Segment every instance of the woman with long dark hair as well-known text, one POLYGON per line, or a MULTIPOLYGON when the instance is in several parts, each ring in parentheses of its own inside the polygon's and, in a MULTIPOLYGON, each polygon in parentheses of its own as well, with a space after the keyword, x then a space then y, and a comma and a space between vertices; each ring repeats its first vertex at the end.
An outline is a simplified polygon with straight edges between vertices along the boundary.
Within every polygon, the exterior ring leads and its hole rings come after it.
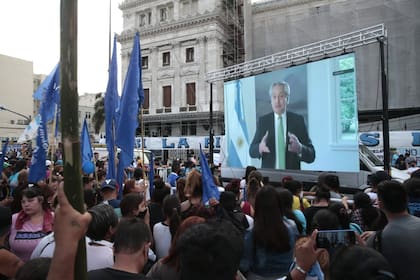
POLYGON ((153 228, 153 235, 156 254, 158 259, 159 259, 168 255, 169 250, 173 236, 175 236, 176 231, 181 221, 180 216, 180 212, 181 206, 178 197, 175 195, 169 195, 164 198, 163 203, 163 208, 164 222, 156 223, 153 228))
POLYGON ((279 192, 279 196, 280 202, 283 207, 283 214, 289 219, 290 219, 294 221, 301 236, 302 235, 306 235, 306 220, 304 215, 303 212, 297 209, 293 210, 292 207, 294 199, 294 196, 288 189, 282 188, 277 192, 279 192))
POLYGON ((280 201, 278 192, 272 186, 264 186, 258 191, 255 201, 255 207, 254 226, 253 230, 245 235, 245 243, 244 254, 241 260, 240 266, 240 270, 247 275, 247 279, 276 279, 286 275, 293 260, 293 250, 296 238, 299 234, 295 223, 291 220, 286 218, 280 201))
POLYGON ((172 239, 170 248, 167 256, 157 261, 152 267, 146 276, 154 279, 167 280, 180 280, 180 263, 179 256, 180 252, 177 249, 177 244, 180 237, 187 229, 196 224, 205 223, 206 220, 204 218, 196 216, 190 216, 183 221, 179 226, 175 235, 172 239))
POLYGON ((377 230, 375 227, 375 222, 379 219, 380 215, 379 209, 373 206, 370 198, 368 194, 361 192, 354 195, 354 208, 351 215, 351 222, 359 225, 362 231, 366 231, 377 230))

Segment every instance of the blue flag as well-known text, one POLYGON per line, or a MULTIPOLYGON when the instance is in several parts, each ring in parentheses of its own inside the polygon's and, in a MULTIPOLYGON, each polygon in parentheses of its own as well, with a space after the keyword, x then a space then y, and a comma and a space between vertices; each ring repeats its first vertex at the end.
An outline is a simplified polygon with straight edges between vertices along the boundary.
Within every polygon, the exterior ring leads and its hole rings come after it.
POLYGON ((214 179, 210 169, 208 165, 206 157, 200 145, 200 162, 202 178, 202 183, 203 191, 202 200, 203 204, 208 202, 210 198, 214 198, 218 200, 219 200, 220 194, 218 189, 214 181, 214 179))
POLYGON ((0 177, 3 170, 4 158, 6 155, 8 145, 9 141, 9 137, 8 139, 7 137, 4 145, 2 149, 2 154, 0 158, 0 177))
POLYGON ((44 98, 45 93, 47 90, 47 89, 54 78, 55 77, 55 73, 59 67, 59 64, 57 64, 53 69, 49 75, 44 79, 38 88, 33 94, 33 98, 38 101, 42 101, 44 98))
POLYGON ((140 77, 140 66, 139 55, 140 51, 139 36, 138 34, 135 35, 133 48, 131 54, 130 61, 125 79, 119 110, 119 116, 116 134, 116 145, 121 149, 118 166, 117 177, 118 182, 122 187, 123 179, 123 170, 130 165, 134 158, 135 132, 138 125, 139 99, 139 91, 141 82, 140 77))
POLYGON ((59 74, 59 64, 57 64, 51 73, 45 79, 41 84, 37 90, 33 95, 34 99, 41 101, 40 106, 40 111, 45 110, 45 116, 44 121, 48 122, 49 121, 53 120, 57 108, 57 120, 59 114, 60 96, 59 87, 60 83, 59 74))
POLYGON ((82 170, 85 174, 89 174, 94 173, 95 169, 94 165, 92 161, 93 156, 92 145, 91 147, 90 137, 86 120, 86 118, 85 117, 83 124, 83 126, 81 136, 81 150, 82 166, 82 170))
MULTIPOLYGON (((136 129, 138 126, 139 102, 139 96, 138 94, 141 82, 140 77, 139 51, 140 47, 139 42, 139 35, 136 34, 132 51, 130 61, 125 79, 121 100, 119 114, 119 120, 116 135, 116 144, 121 150, 119 161, 123 168, 129 167, 134 157, 135 135, 136 129)), ((121 173, 116 176, 122 178, 121 173)), ((119 168, 119 173, 123 169, 119 168)))
POLYGON ((116 36, 114 36, 113 54, 112 55, 111 62, 109 70, 109 75, 107 87, 105 95, 104 106, 105 104, 105 120, 106 142, 108 153, 108 167, 106 177, 106 179, 116 179, 115 160, 115 133, 117 125, 118 118, 116 112, 119 106, 118 83, 117 67, 116 48, 116 36))
POLYGON ((32 154, 31 164, 28 177, 28 182, 32 183, 36 183, 46 178, 46 164, 45 166, 46 158, 46 153, 48 149, 48 136, 47 131, 45 114, 46 114, 45 110, 41 110, 41 114, 40 123, 38 129, 38 133, 37 137, 36 144, 37 145, 32 154))
POLYGON ((152 196, 154 189, 154 155, 155 154, 151 153, 151 157, 149 161, 149 173, 148 173, 150 197, 152 197, 152 196))

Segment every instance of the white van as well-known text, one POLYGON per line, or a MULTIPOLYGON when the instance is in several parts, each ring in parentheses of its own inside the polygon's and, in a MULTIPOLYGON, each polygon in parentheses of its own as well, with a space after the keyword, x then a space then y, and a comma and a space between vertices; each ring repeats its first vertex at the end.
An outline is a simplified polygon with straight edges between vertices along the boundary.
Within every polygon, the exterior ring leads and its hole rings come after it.
MULTIPOLYGON (((143 150, 138 148, 134 148, 134 154, 133 161, 137 161, 138 158, 142 161, 144 165, 148 166, 151 156, 151 151, 145 149, 143 155, 143 150)), ((98 153, 98 159, 104 161, 108 159, 108 151, 106 147, 94 147, 93 150, 94 153, 98 153)), ((119 153, 121 149, 117 148, 117 153, 119 153)))

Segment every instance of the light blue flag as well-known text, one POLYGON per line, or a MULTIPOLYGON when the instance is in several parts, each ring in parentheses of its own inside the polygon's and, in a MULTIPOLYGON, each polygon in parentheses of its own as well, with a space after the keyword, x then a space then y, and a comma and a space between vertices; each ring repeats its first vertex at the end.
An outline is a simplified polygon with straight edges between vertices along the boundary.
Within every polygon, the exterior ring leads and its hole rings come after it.
POLYGON ((126 76, 123 89, 120 106, 120 112, 119 121, 116 133, 116 144, 121 150, 121 154, 125 155, 120 157, 119 163, 121 163, 123 168, 128 167, 134 158, 135 134, 138 125, 139 103, 139 97, 138 93, 141 83, 140 79, 139 48, 139 35, 136 34, 127 73, 126 76))
POLYGON ((40 123, 38 129, 38 133, 37 137, 36 144, 37 145, 32 154, 31 164, 28 177, 28 182, 32 183, 36 183, 46 178, 46 164, 45 166, 46 158, 46 153, 48 150, 48 137, 46 124, 45 117, 45 110, 41 110, 41 114, 40 123))
POLYGON ((2 149, 2 154, 0 158, 0 177, 1 175, 3 170, 4 158, 6 155, 8 145, 9 141, 9 137, 8 139, 7 137, 4 145, 2 149))
POLYGON ((200 163, 202 178, 202 183, 203 191, 202 200, 203 204, 208 202, 210 198, 214 198, 218 200, 219 200, 220 194, 218 189, 214 181, 214 179, 210 169, 208 165, 206 157, 200 145, 200 163))
POLYGON ((109 70, 109 75, 106 93, 104 102, 105 108, 105 120, 106 142, 108 153, 108 168, 106 176, 107 179, 116 179, 115 160, 115 134, 118 120, 116 112, 119 106, 118 84, 117 65, 117 59, 116 55, 117 51, 116 46, 116 36, 114 36, 113 54, 112 55, 111 62, 109 70))
POLYGON ((92 145, 91 147, 90 137, 86 120, 86 118, 85 117, 83 124, 83 126, 81 136, 81 149, 82 167, 82 171, 86 174, 90 174, 94 173, 95 169, 94 165, 92 161, 93 156, 92 145))
POLYGON ((235 93, 236 91, 235 102, 235 111, 240 125, 246 140, 249 140, 247 126, 246 124, 244 108, 243 101, 243 97, 241 91, 241 84, 240 80, 236 80, 236 88, 235 93))
POLYGON ((154 190, 154 155, 155 154, 151 153, 151 157, 149 163, 149 174, 148 172, 149 180, 149 186, 150 196, 151 198, 154 190))

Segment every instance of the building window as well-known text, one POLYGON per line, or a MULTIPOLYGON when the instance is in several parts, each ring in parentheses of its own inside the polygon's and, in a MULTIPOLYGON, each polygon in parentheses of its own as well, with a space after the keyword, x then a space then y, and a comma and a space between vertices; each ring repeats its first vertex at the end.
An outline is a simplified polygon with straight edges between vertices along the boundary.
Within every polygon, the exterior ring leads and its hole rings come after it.
POLYGON ((186 85, 187 105, 196 105, 196 87, 195 83, 187 83, 186 85))
POLYGON ((171 106, 171 86, 163 86, 163 107, 168 108, 172 107, 171 106))
POLYGON ((190 13, 190 5, 189 1, 184 1, 186 2, 182 2, 182 13, 184 16, 188 16, 190 13))
POLYGON ((168 137, 172 135, 172 129, 171 124, 165 124, 163 128, 163 137, 168 137))
POLYGON ((189 124, 190 134, 191 135, 197 135, 197 122, 192 122, 189 124))
POLYGON ((337 92, 336 99, 336 105, 337 109, 336 114, 336 135, 335 137, 337 144, 342 144, 348 141, 352 141, 356 140, 358 136, 357 101, 355 85, 356 84, 355 67, 355 60, 353 55, 349 55, 345 56, 341 56, 333 61, 334 66, 335 92, 337 92))
POLYGON ((186 62, 193 62, 194 60, 194 48, 192 47, 188 48, 186 48, 186 62))
POLYGON ((143 56, 142 59, 142 69, 148 69, 148 56, 143 56))
POLYGON ((150 104, 150 100, 149 89, 147 88, 145 89, 144 90, 144 97, 143 108, 145 109, 149 109, 150 104))
POLYGON ((185 136, 190 135, 196 135, 197 133, 197 122, 195 121, 190 122, 182 123, 181 128, 181 134, 185 136))
POLYGON ((162 22, 167 20, 167 8, 161 8, 160 11, 160 21, 162 22))
POLYGON ((145 14, 141 14, 139 17, 139 26, 141 27, 146 25, 146 16, 145 14))
POLYGON ((162 57, 163 61, 163 66, 169 66, 170 64, 170 52, 164 52, 162 57))

